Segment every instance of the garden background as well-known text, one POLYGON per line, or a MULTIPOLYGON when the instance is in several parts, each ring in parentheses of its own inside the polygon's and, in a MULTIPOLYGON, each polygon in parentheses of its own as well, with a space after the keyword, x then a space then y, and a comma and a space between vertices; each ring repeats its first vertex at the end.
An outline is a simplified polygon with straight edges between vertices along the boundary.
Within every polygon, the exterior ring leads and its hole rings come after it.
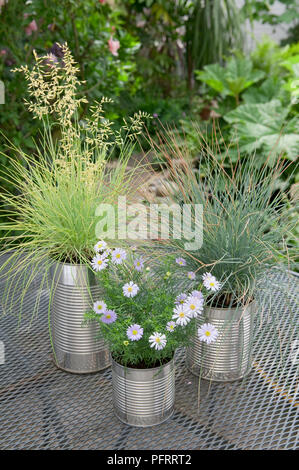
MULTIPOLYGON (((41 56, 48 52, 54 61, 62 58, 59 44, 67 42, 80 68, 80 79, 86 82, 80 93, 91 101, 100 100, 103 95, 113 99, 115 104, 107 110, 107 116, 120 126, 123 117, 140 109, 149 113, 154 117, 147 123, 150 135, 156 139, 156 132, 164 126, 172 126, 179 139, 187 145, 194 161, 200 157, 200 132, 212 139, 213 129, 217 129, 218 141, 215 150, 216 156, 226 164, 236 161, 239 153, 243 159, 254 152, 256 165, 273 165, 278 155, 282 154, 288 167, 276 190, 290 188, 292 195, 298 194, 299 175, 296 168, 299 143, 299 2, 295 0, 270 1, 198 0, 35 0, 30 1, 12 0, 0 0, 0 80, 5 84, 5 104, 0 104, 1 151, 12 152, 6 146, 7 139, 29 154, 33 152, 41 123, 33 119, 22 101, 26 96, 26 84, 22 75, 13 73, 12 69, 21 65, 33 63, 33 49, 41 56), (261 24, 274 33, 272 37, 260 37, 261 24), (259 24, 259 41, 254 37, 259 24)), ((294 228, 288 243, 292 245, 298 243, 298 210, 294 207, 294 228)), ((2 155, 0 169, 10 164, 2 155)), ((84 120, 87 109, 82 105, 80 119, 84 120)), ((1 180, 2 190, 9 189, 6 182, 1 180)))

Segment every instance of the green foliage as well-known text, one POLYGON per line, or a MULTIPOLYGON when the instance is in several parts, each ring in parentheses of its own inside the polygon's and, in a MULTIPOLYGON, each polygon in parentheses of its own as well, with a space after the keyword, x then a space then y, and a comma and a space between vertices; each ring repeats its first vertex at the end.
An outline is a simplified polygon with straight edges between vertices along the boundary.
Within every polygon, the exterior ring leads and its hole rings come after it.
POLYGON ((240 152, 248 154, 259 151, 265 156, 269 155, 268 164, 273 164, 277 161, 277 157, 282 154, 291 160, 295 161, 298 155, 299 143, 299 118, 296 116, 290 120, 286 120, 290 110, 282 106, 281 102, 277 100, 273 100, 265 103, 243 104, 226 114, 223 118, 229 123, 234 125, 236 140, 240 152))
POLYGON ((226 147, 230 145, 230 157, 237 161, 240 152, 245 156, 255 151, 257 156, 257 161, 259 165, 266 161, 271 165, 278 155, 282 154, 285 158, 294 161, 298 154, 298 137, 299 121, 297 101, 299 94, 298 80, 299 70, 299 44, 280 48, 271 40, 265 37, 248 58, 238 55, 229 58, 223 67, 218 64, 207 65, 203 71, 197 71, 197 78, 208 87, 208 95, 213 103, 213 109, 220 118, 221 136, 219 158, 227 154, 226 147))
POLYGON ((217 64, 214 64, 205 66, 203 71, 198 71, 196 75, 198 79, 208 85, 223 96, 233 96, 238 104, 239 95, 245 90, 255 83, 261 80, 265 75, 263 71, 253 69, 253 64, 248 60, 244 58, 232 57, 228 60, 225 68, 217 64))
MULTIPOLYGON (((291 246, 285 247, 285 241, 294 225, 288 218, 292 210, 287 207, 289 203, 288 192, 277 191, 277 184, 283 170, 282 161, 277 160, 275 166, 256 165, 256 158, 253 154, 248 160, 239 160, 226 171, 215 158, 213 149, 203 144, 201 148, 202 155, 199 161, 199 171, 194 171, 187 155, 188 149, 180 157, 176 151, 176 139, 168 133, 163 142, 167 148, 171 174, 178 187, 176 198, 180 203, 201 204, 203 208, 203 244, 199 250, 185 251, 184 246, 187 240, 170 241, 172 248, 189 257, 188 266, 191 270, 200 274, 207 270, 211 271, 223 285, 222 292, 237 301, 245 301, 255 296, 258 281, 267 267, 283 261, 287 264, 292 262, 291 246)), ((195 218, 193 231, 200 230, 201 226, 197 227, 195 218)))
MULTIPOLYGON (((135 69, 134 56, 139 46, 137 39, 124 29, 121 16, 121 10, 115 6, 111 7, 108 3, 102 4, 97 0, 34 0, 30 2, 10 0, 1 8, 0 17, 0 79, 5 83, 5 104, 1 105, 0 126, 7 139, 18 147, 22 147, 24 153, 32 153, 35 149, 34 139, 39 133, 41 126, 39 120, 34 120, 32 116, 24 106, 23 99, 27 93, 26 84, 22 76, 13 74, 11 69, 25 64, 30 66, 33 62, 33 49, 40 56, 50 52, 61 59, 61 52, 56 43, 68 43, 80 68, 80 81, 86 80, 79 92, 83 96, 92 100, 99 99, 104 95, 115 99, 123 89, 134 89, 134 83, 132 77, 135 69), (108 41, 110 37, 121 42, 117 57, 109 51, 108 41)), ((0 167, 4 167, 10 164, 10 160, 3 155, 0 163, 0 167)), ((83 104, 80 113, 80 117, 84 117, 87 107, 83 104)), ((3 180, 2 184, 6 190, 8 185, 3 180)), ((5 153, 10 153, 9 149, 5 149, 5 153)))
POLYGON ((243 18, 234 0, 207 0, 203 2, 200 0, 195 0, 189 7, 189 18, 186 25, 186 54, 188 73, 188 78, 189 88, 192 88, 192 76, 194 69, 201 68, 207 64, 215 62, 221 62, 224 56, 228 54, 231 49, 235 47, 242 47, 243 39, 242 26, 243 18))
POLYGON ((179 347, 187 345, 191 336, 196 332, 194 318, 185 326, 177 325, 172 332, 167 331, 166 326, 168 322, 172 320, 173 310, 175 306, 175 299, 178 294, 178 280, 175 274, 175 263, 173 257, 164 257, 159 260, 159 269, 156 273, 157 260, 146 259, 142 272, 138 272, 134 269, 133 260, 141 257, 131 254, 122 265, 115 266, 110 262, 108 268, 98 273, 99 281, 104 288, 105 293, 102 300, 107 304, 107 308, 114 310, 117 315, 116 322, 109 324, 102 323, 100 315, 92 311, 86 313, 85 317, 87 321, 91 319, 97 320, 101 328, 101 332, 108 344, 113 357, 118 362, 126 366, 137 366, 153 367, 173 357, 175 350, 179 347), (149 337, 156 332, 165 334, 167 342, 165 347, 160 350, 150 347, 149 337), (144 329, 142 338, 136 341, 131 341, 127 335, 127 328, 135 323, 144 329), (138 294, 131 298, 124 296, 122 286, 131 281, 139 287, 138 294))
POLYGON ((234 0, 217 0, 213 1, 187 0, 170 1, 166 0, 151 1, 145 0, 130 0, 126 2, 128 28, 134 35, 138 35, 141 47, 137 57, 137 65, 143 79, 145 88, 151 86, 151 92, 162 95, 163 97, 175 95, 177 88, 183 84, 184 88, 193 89, 194 83, 194 69, 223 58, 233 46, 242 45, 241 23, 243 19, 239 12, 234 0))
MULTIPOLYGON (((3 168, 0 174, 1 180, 10 188, 2 192, 0 201, 5 219, 0 226, 4 234, 1 238, 4 248, 3 252, 8 254, 7 262, 0 267, 0 278, 6 278, 7 284, 18 285, 16 280, 21 275, 25 264, 29 273, 25 275, 25 288, 22 284, 22 299, 30 284, 32 278, 41 266, 44 270, 43 284, 47 278, 49 269, 54 259, 62 262, 77 263, 87 263, 92 254, 95 237, 96 209, 101 202, 115 204, 119 195, 128 193, 132 172, 127 172, 127 164, 133 150, 136 137, 140 132, 146 115, 140 112, 125 120, 121 129, 114 130, 113 123, 105 117, 104 105, 112 100, 104 98, 90 108, 90 116, 79 122, 78 114, 83 98, 77 97, 81 82, 77 77, 78 69, 67 46, 63 44, 63 65, 55 62, 48 66, 48 56, 41 57, 35 56, 35 64, 31 71, 27 66, 21 68, 28 83, 30 99, 27 103, 28 108, 36 118, 42 119, 43 132, 35 148, 36 156, 27 154, 21 149, 11 145, 10 167, 3 168), (119 163, 116 168, 108 169, 107 164, 115 147, 119 149, 119 163), (53 136, 50 118, 54 120, 58 138, 53 136), (7 273, 7 266, 11 267, 7 273)), ((10 297, 8 289, 5 302, 12 302, 14 295, 10 297)))

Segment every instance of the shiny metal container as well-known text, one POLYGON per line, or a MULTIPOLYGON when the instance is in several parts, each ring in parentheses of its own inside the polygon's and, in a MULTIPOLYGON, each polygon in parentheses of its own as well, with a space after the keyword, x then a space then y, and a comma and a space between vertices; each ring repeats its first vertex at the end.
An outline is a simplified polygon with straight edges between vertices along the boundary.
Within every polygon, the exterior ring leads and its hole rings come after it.
POLYGON ((175 387, 175 372, 173 360, 160 367, 147 369, 138 369, 125 367, 112 360, 112 377, 114 410, 117 417, 123 422, 130 425, 141 427, 153 426, 161 423, 168 419, 173 413, 174 409, 175 387))
POLYGON ((96 279, 94 275, 86 266, 73 264, 61 263, 55 263, 51 268, 52 285, 51 314, 51 328, 53 344, 54 348, 56 365, 63 370, 74 373, 89 373, 98 371, 107 368, 111 363, 109 351, 103 339, 99 339, 99 325, 94 321, 82 326, 85 312, 89 310, 93 305, 94 301, 101 299, 102 295, 102 289, 96 283, 96 279))
POLYGON ((222 382, 240 379, 250 372, 252 364, 251 349, 252 351, 253 323, 255 307, 255 303, 253 302, 244 307, 230 308, 217 308, 205 307, 204 314, 197 318, 197 329, 204 323, 212 323, 217 329, 219 334, 215 342, 207 344, 199 340, 197 336, 191 340, 191 345, 187 348, 186 355, 187 365, 190 371, 204 379, 222 382))

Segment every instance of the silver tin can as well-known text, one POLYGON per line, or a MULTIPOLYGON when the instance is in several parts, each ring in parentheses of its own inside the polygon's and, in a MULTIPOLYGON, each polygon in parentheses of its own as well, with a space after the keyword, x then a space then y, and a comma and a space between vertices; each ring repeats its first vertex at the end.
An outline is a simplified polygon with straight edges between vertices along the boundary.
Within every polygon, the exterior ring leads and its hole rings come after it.
POLYGON ((92 321, 86 325, 82 326, 85 312, 89 310, 93 306, 93 302, 100 299, 103 292, 99 285, 97 285, 95 275, 89 270, 87 266, 81 265, 62 263, 56 263, 51 267, 52 287, 51 312, 51 329, 56 365, 63 370, 74 373, 89 373, 99 371, 108 367, 111 363, 110 355, 108 348, 103 339, 99 338, 100 328, 96 321, 92 321))
POLYGON ((117 417, 123 422, 132 426, 145 427, 159 424, 167 420, 173 413, 174 409, 175 387, 175 372, 173 360, 160 367, 147 369, 138 369, 125 367, 112 360, 112 377, 114 410, 117 417))
POLYGON ((230 308, 219 308, 205 307, 203 315, 197 318, 197 329, 204 323, 212 323, 217 329, 219 334, 215 342, 207 344, 199 340, 197 336, 192 339, 191 343, 186 352, 186 360, 189 370, 194 374, 199 376, 204 379, 221 382, 237 380, 242 378, 251 371, 252 363, 252 359, 251 355, 253 335, 253 323, 255 307, 255 303, 253 302, 244 307, 230 308))

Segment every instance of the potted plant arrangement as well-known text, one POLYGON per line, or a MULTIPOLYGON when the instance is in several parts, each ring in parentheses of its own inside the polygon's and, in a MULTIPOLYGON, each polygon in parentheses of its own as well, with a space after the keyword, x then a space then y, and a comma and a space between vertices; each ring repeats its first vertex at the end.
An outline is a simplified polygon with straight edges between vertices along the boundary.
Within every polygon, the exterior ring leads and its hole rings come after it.
POLYGON ((103 286, 97 283, 89 262, 93 256, 96 237, 96 210, 100 203, 116 204, 118 196, 127 193, 132 175, 127 169, 127 164, 133 150, 135 137, 143 125, 144 113, 137 113, 119 130, 113 131, 112 122, 104 117, 104 104, 111 101, 105 98, 91 107, 90 116, 79 119, 79 113, 86 98, 79 98, 79 88, 81 84, 77 77, 78 70, 68 46, 60 45, 62 59, 53 61, 53 56, 38 57, 35 53, 35 64, 32 70, 20 67, 28 83, 30 100, 26 103, 35 116, 43 121, 44 127, 42 137, 36 146, 35 155, 28 155, 10 144, 10 151, 18 152, 19 159, 11 158, 11 169, 0 176, 11 182, 13 191, 1 194, 1 202, 10 221, 1 227, 7 232, 2 239, 7 260, 0 268, 1 276, 6 278, 7 287, 3 304, 6 310, 13 310, 20 314, 25 296, 37 272, 43 272, 33 315, 37 310, 42 289, 49 286, 50 295, 49 310, 49 329, 56 365, 65 370, 78 373, 89 373, 105 368, 111 363, 107 345, 102 338, 96 338, 95 324, 82 327, 84 313, 103 292, 103 286), (119 155, 119 164, 111 170, 106 166, 115 149, 119 155))
POLYGON ((95 257, 93 264, 98 271, 96 260, 100 255, 105 261, 105 266, 100 268, 98 275, 105 289, 105 295, 95 302, 92 310, 88 311, 85 316, 87 321, 92 320, 97 322, 112 354, 112 378, 114 410, 118 418, 126 424, 142 427, 156 425, 168 419, 174 411, 175 383, 175 352, 177 348, 188 345, 190 338, 195 334, 195 318, 203 311, 204 295, 198 291, 178 294, 174 265, 171 257, 164 258, 158 265, 154 258, 147 259, 133 252, 128 252, 122 248, 116 248, 111 251, 100 241, 103 252, 95 257))
MULTIPOLYGON (((203 285, 210 288, 210 295, 207 296, 203 313, 196 318, 198 331, 187 349, 187 363, 190 371, 203 378, 216 381, 227 381, 240 379, 250 372, 252 364, 252 347, 255 329, 259 326, 253 322, 264 313, 259 294, 264 287, 262 281, 272 267, 290 261, 291 251, 284 242, 291 227, 288 221, 288 210, 286 204, 288 197, 279 185, 280 177, 286 165, 282 159, 278 159, 275 166, 258 165, 255 156, 249 156, 244 160, 239 160, 229 168, 224 168, 214 155, 212 149, 203 144, 198 168, 194 168, 187 157, 176 153, 177 146, 172 135, 168 134, 163 142, 163 151, 169 163, 170 172, 179 189, 173 199, 181 205, 190 204, 193 210, 193 233, 202 232, 202 245, 195 249, 185 250, 187 237, 165 243, 163 249, 175 250, 178 254, 186 283, 191 279, 196 289, 200 278, 203 285), (194 215, 197 203, 203 208, 203 218, 199 222, 194 215), (206 338, 204 334, 207 323, 210 329, 206 338), (209 337, 217 340, 210 343, 209 337)), ((157 149, 154 142, 152 148, 157 149)))

